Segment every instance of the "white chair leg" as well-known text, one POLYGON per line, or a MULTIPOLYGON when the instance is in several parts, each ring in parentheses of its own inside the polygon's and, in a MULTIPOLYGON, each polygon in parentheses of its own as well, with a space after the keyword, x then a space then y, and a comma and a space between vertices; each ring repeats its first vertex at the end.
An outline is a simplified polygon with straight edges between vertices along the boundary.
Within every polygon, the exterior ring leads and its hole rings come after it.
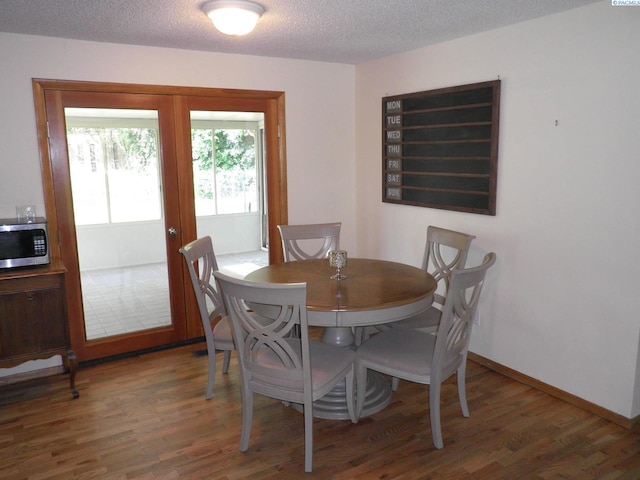
POLYGON ((460 403, 462 411, 464 417, 470 417, 467 401, 466 392, 466 362, 463 362, 461 366, 458 368, 457 375, 457 382, 459 398, 460 403))
POLYGON ((440 410, 440 398, 441 384, 438 382, 429 386, 429 392, 430 400, 429 398, 430 417, 433 441, 436 448, 439 449, 443 448, 443 443, 441 427, 440 410))
POLYGON ((230 350, 226 350, 225 352, 224 350, 223 365, 223 372, 224 374, 228 373, 229 369, 231 356, 231 352, 230 350))
POLYGON ((207 348, 208 360, 208 380, 206 394, 205 398, 208 400, 212 398, 214 386, 216 369, 216 363, 215 350, 207 348))
POLYGON ((250 436, 252 427, 253 407, 253 393, 247 387, 243 387, 242 394, 242 427, 240 447, 240 451, 244 452, 248 450, 250 436))
POLYGON ((305 472, 312 472, 313 462, 313 403, 310 401, 304 403, 304 425, 305 447, 305 472))

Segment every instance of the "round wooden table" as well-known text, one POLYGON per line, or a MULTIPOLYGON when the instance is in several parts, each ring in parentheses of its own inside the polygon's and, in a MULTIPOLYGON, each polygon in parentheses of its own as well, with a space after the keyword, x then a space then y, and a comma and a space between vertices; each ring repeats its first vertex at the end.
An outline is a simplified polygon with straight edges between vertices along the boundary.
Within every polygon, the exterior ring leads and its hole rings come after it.
MULTIPOLYGON (((349 258, 347 266, 340 272, 347 277, 341 280, 331 279, 335 272, 326 259, 296 261, 270 265, 254 271, 246 276, 246 280, 275 283, 289 283, 306 282, 308 319, 310 325, 326 327, 323 337, 324 342, 353 349, 354 341, 353 328, 392 322, 414 315, 428 308, 431 304, 436 285, 435 279, 422 269, 399 263, 369 259, 349 258)), ((382 410, 390 402, 391 392, 389 384, 380 374, 370 371, 362 416, 367 416, 382 410)), ((329 419, 349 419, 346 407, 345 386, 341 385, 314 403, 314 416, 329 419)))

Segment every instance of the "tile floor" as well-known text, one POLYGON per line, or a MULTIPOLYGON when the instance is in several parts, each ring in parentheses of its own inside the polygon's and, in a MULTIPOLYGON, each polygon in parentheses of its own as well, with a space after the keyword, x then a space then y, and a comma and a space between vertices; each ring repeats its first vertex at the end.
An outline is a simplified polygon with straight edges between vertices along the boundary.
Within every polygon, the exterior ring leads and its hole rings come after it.
MULTIPOLYGON (((89 340, 138 331, 171 324, 166 264, 154 264, 124 268, 89 271, 81 273, 87 339, 89 340)), ((216 256, 220 270, 228 274, 242 277, 252 271, 268 264, 268 253, 263 251, 216 256)))

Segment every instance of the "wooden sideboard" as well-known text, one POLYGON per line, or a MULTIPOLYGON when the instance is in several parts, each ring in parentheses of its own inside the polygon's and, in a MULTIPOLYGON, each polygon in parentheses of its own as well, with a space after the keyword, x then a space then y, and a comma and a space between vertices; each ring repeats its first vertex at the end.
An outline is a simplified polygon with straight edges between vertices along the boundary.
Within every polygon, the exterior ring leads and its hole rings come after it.
POLYGON ((70 343, 65 290, 65 268, 56 261, 44 267, 31 267, 0 271, 0 368, 9 368, 30 360, 51 358, 55 355, 61 355, 66 369, 70 376, 70 387, 74 399, 80 395, 75 386, 75 379, 78 363, 70 343))

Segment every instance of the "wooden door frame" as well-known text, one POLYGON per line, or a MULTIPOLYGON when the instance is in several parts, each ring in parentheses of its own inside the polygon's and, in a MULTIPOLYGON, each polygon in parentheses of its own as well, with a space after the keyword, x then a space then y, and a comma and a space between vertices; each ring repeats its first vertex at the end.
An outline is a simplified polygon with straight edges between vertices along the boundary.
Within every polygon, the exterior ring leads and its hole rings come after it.
MULTIPOLYGON (((32 79, 36 116, 36 121, 46 215, 49 229, 51 258, 62 262, 77 265, 77 253, 69 231, 72 214, 54 187, 54 178, 58 178, 65 172, 56 172, 52 157, 58 155, 67 156, 67 152, 53 152, 49 142, 49 126, 46 114, 46 96, 53 93, 59 96, 63 92, 82 92, 165 95, 173 99, 174 106, 175 132, 185 127, 181 108, 189 97, 209 97, 231 102, 235 99, 259 100, 265 107, 266 165, 269 229, 269 263, 279 263, 283 261, 282 247, 276 225, 288 223, 285 133, 285 92, 149 85, 37 79, 32 79), (69 255, 76 256, 70 261, 69 255)), ((79 361, 90 360, 83 357, 86 341, 83 335, 84 330, 73 326, 83 317, 79 277, 79 271, 75 268, 66 276, 67 302, 69 309, 72 348, 77 352, 79 361)), ((187 338, 195 338, 202 333, 196 307, 185 266, 181 261, 182 285, 187 285, 185 314, 187 318, 187 338)), ((180 227, 182 245, 195 238, 195 223, 188 220, 180 227)), ((178 156, 184 155, 190 147, 180 135, 175 134, 175 149, 178 156)), ((193 192, 179 191, 179 201, 182 205, 193 203, 193 192)), ((147 348, 142 341, 138 348, 147 348)), ((181 255, 176 251, 170 254, 181 255)))

